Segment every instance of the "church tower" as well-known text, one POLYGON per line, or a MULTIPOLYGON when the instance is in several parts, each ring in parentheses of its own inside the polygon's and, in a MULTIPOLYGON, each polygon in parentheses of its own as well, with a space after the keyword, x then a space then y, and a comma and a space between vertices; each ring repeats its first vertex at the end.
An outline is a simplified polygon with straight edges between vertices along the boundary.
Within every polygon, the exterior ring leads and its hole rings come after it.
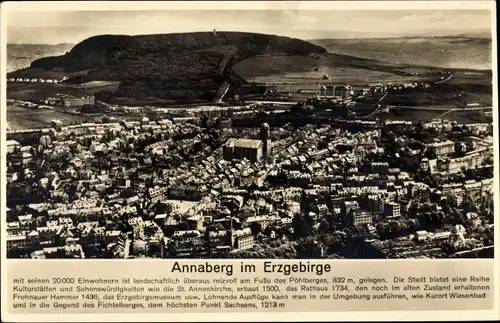
POLYGON ((263 143, 263 157, 267 162, 267 159, 271 157, 272 153, 271 148, 272 148, 272 144, 270 138, 270 128, 268 124, 269 123, 263 123, 260 130, 260 139, 263 143))

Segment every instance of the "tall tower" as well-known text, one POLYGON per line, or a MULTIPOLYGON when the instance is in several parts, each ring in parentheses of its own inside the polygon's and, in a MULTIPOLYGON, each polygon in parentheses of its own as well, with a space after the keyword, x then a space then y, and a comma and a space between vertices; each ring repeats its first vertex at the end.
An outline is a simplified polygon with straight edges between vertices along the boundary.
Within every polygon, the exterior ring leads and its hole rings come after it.
POLYGON ((263 156, 264 160, 266 160, 271 157, 272 153, 271 149, 272 145, 271 141, 269 137, 270 129, 268 123, 264 123, 261 125, 260 134, 260 138, 263 143, 263 156))

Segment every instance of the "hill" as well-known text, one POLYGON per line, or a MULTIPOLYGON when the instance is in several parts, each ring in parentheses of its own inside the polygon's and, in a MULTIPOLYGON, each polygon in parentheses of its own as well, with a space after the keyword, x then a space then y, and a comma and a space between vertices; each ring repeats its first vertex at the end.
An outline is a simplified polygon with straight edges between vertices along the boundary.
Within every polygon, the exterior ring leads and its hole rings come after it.
POLYGON ((175 101, 193 102, 199 100, 210 100, 214 98, 220 86, 225 82, 236 84, 245 82, 230 69, 234 63, 249 58, 264 55, 282 54, 287 55, 304 55, 327 52, 323 47, 296 39, 262 34, 233 32, 187 33, 132 36, 108 35, 95 36, 85 40, 76 45, 65 55, 43 58, 33 61, 29 69, 14 72, 11 76, 15 77, 15 73, 27 73, 31 71, 61 71, 68 74, 86 70, 86 74, 73 79, 74 82, 103 81, 121 81, 120 86, 115 97, 130 97, 138 99, 159 98, 175 101))
POLYGON ((311 40, 311 42, 326 48, 329 52, 339 54, 356 56, 364 58, 403 64, 411 64, 447 68, 488 70, 492 68, 492 59, 491 55, 492 47, 490 38, 476 37, 469 37, 472 35, 462 35, 464 36, 442 37, 418 37, 384 38, 342 39, 323 39, 311 40))

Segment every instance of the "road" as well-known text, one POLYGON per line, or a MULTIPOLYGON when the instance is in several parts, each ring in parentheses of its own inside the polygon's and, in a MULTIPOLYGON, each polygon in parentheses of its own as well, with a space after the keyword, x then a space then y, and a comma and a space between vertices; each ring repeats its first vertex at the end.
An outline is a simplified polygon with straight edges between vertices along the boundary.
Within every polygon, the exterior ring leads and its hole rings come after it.
MULTIPOLYGON (((227 65, 230 61, 231 60, 233 55, 231 53, 230 55, 226 55, 219 65, 218 74, 222 76, 224 76, 224 72, 226 71, 227 65)), ((220 94, 216 100, 217 103, 222 103, 222 101, 224 97, 227 93, 230 87, 229 83, 226 80, 219 89, 218 93, 220 93, 220 94)))
POLYGON ((378 104, 376 109, 374 110, 369 114, 363 117, 364 118, 369 118, 376 114, 382 107, 382 101, 387 97, 388 93, 387 91, 378 101, 378 104))
POLYGON ((286 105, 284 106, 291 105, 295 105, 299 103, 300 102, 294 101, 246 101, 247 104, 258 104, 256 105, 263 104, 282 105, 286 105))
POLYGON ((221 75, 223 75, 225 70, 226 70, 227 65, 232 58, 232 54, 230 55, 226 55, 222 61, 221 62, 219 66, 218 74, 221 75))
POLYGON ((447 114, 451 113, 452 112, 457 110, 455 109, 450 109, 450 110, 445 112, 438 116, 432 119, 435 119, 433 120, 440 119, 447 114))
MULTIPOLYGON (((447 112, 451 110, 450 107, 427 107, 423 106, 421 107, 417 106, 411 107, 413 106, 388 106, 386 107, 391 108, 405 110, 414 110, 441 111, 445 111, 447 112)), ((490 110, 493 108, 489 107, 463 107, 465 108, 460 108, 454 109, 452 110, 459 111, 477 111, 490 110)))
POLYGON ((218 99, 216 100, 218 103, 222 103, 224 97, 227 93, 230 88, 230 87, 229 83, 225 82, 224 83, 219 90, 221 93, 218 99))

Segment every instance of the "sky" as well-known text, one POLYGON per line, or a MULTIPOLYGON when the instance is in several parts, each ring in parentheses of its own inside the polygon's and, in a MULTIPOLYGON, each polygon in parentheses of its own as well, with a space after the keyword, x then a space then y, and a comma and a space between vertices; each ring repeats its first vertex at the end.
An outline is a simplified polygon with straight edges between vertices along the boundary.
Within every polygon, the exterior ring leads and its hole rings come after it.
POLYGON ((208 11, 193 10, 159 10, 154 11, 79 11, 9 12, 7 16, 7 43, 53 44, 68 43, 75 44, 89 37, 102 34, 126 34, 130 35, 203 31, 241 31, 274 34, 304 39, 418 36, 438 36, 464 34, 489 30, 491 26, 490 12, 486 10, 353 10, 215 10, 208 11))

